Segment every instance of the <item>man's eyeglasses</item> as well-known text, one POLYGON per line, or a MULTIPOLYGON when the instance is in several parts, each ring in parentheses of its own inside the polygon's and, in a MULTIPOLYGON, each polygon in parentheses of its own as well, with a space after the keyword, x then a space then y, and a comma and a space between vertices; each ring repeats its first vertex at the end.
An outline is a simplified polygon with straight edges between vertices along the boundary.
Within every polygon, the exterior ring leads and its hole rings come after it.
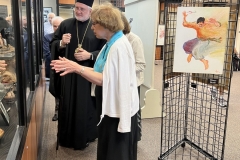
POLYGON ((84 8, 78 7, 74 7, 74 11, 78 11, 85 12, 87 10, 84 8))

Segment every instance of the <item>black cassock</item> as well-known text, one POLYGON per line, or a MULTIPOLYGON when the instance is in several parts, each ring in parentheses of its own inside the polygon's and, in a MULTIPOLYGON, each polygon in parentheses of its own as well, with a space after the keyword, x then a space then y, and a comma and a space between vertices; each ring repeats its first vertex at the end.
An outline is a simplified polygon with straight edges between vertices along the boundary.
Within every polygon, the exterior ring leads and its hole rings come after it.
MULTIPOLYGON (((61 77, 53 71, 51 70, 49 91, 56 97, 60 98, 59 114, 58 121, 58 138, 60 146, 62 146, 76 149, 76 150, 85 148, 87 143, 94 140, 97 136, 97 130, 96 111, 95 98, 91 96, 91 83, 89 82, 79 75, 74 73, 61 77), (60 93, 63 88, 64 93, 61 95, 60 93)), ((65 56, 65 49, 61 49, 59 44, 63 34, 67 33, 71 33, 71 39, 68 45, 68 54, 67 58, 78 63, 79 64, 84 66, 93 67, 96 58, 99 52, 103 46, 106 42, 105 40, 101 40, 96 38, 91 28, 92 25, 90 21, 85 37, 82 44, 82 48, 89 52, 93 54, 94 60, 77 61, 74 56, 75 49, 78 47, 78 43, 76 27, 76 23, 78 23, 79 44, 80 42, 81 44, 83 36, 88 24, 89 20, 83 22, 77 21, 74 17, 63 21, 55 33, 53 39, 51 43, 51 53, 52 59, 58 59, 59 56, 65 56)))

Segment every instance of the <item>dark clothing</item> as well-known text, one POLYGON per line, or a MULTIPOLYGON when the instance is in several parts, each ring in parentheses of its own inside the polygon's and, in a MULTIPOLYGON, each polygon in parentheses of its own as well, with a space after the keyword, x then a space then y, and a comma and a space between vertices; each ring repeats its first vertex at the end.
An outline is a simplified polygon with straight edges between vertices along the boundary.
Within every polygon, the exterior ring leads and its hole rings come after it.
POLYGON ((45 62, 45 73, 47 78, 50 78, 50 68, 51 70, 50 66, 51 58, 51 54, 49 45, 53 37, 53 33, 49 33, 51 34, 46 34, 43 39, 43 55, 45 62))
MULTIPOLYGON (((55 84, 54 85, 53 90, 51 88, 51 92, 55 94, 55 96, 60 97, 60 101, 58 119, 58 138, 60 146, 62 146, 76 149, 84 149, 87 143, 94 140, 97 136, 96 117, 96 113, 95 98, 91 97, 91 83, 85 79, 81 76, 75 73, 69 74, 63 77, 59 77, 58 74, 52 73, 51 72, 50 83, 55 84), (60 89, 63 91, 61 95, 58 95, 58 90, 60 89), (54 78, 52 80, 52 74, 54 78), (56 86, 55 82, 58 83, 56 86)), ((53 39, 51 43, 51 54, 54 59, 58 59, 59 56, 63 56, 84 66, 93 67, 94 63, 98 53, 105 43, 107 41, 103 40, 97 39, 91 29, 92 25, 90 21, 85 37, 83 41, 82 48, 93 54, 94 60, 77 61, 74 56, 75 49, 78 47, 77 33, 76 28, 76 21, 78 24, 79 41, 81 44, 83 37, 84 33, 87 27, 89 20, 83 22, 77 21, 74 17, 63 21, 55 33, 53 39), (71 35, 71 40, 67 47, 68 51, 68 55, 65 55, 65 48, 61 49, 59 44, 63 34, 70 33, 71 35)))
MULTIPOLYGON (((141 118, 141 107, 139 103, 139 110, 137 114, 138 124, 138 130, 139 130, 138 134, 138 138, 137 138, 139 142, 141 139, 142 135, 142 131, 141 118)), ((140 102, 140 86, 138 86, 138 90, 139 100, 140 102)))
POLYGON ((30 67, 29 58, 30 58, 28 50, 28 35, 27 28, 23 28, 23 36, 24 52, 24 61, 25 65, 26 77, 26 81, 27 85, 30 80, 30 67))
POLYGON ((14 35, 14 31, 12 26, 8 26, 8 27, 1 30, 1 34, 4 39, 6 39, 7 43, 8 44, 9 44, 14 47, 15 46, 14 35))
MULTIPOLYGON (((137 160, 137 144, 139 132, 138 124, 138 120, 137 113, 135 115, 131 117, 131 132, 125 133, 121 133, 117 131, 118 126, 119 122, 119 118, 115 118, 104 115, 104 117, 98 127, 98 137, 97 156, 97 160, 137 160)), ((98 123, 100 120, 100 116, 102 112, 102 87, 98 86, 96 86, 95 90, 96 100, 97 111, 98 123)))
POLYGON ((0 32, 3 38, 6 39, 7 43, 8 44, 9 44, 14 47, 15 46, 14 37, 14 31, 12 26, 10 25, 9 24, 3 17, 0 17, 0 32))
POLYGON ((35 36, 33 33, 32 38, 32 50, 29 50, 29 45, 30 47, 29 43, 28 34, 28 29, 24 27, 22 29, 23 34, 23 38, 24 52, 24 63, 25 63, 24 65, 26 73, 26 82, 27 86, 28 86, 30 82, 30 78, 32 70, 30 61, 31 61, 31 58, 30 58, 32 55, 34 60, 35 58, 35 45, 34 36, 35 36))
POLYGON ((240 71, 240 63, 239 65, 240 61, 240 60, 236 54, 237 53, 233 53, 233 57, 232 61, 233 65, 233 71, 238 71, 236 70, 240 71))
MULTIPOLYGON (((50 76, 49 91, 54 97, 60 99, 61 91, 61 78, 59 74, 61 73, 56 73, 55 71, 51 69, 50 72, 50 76)), ((60 54, 57 53, 59 48, 59 42, 57 41, 55 41, 50 43, 51 55, 51 60, 58 59, 58 55, 60 54)))

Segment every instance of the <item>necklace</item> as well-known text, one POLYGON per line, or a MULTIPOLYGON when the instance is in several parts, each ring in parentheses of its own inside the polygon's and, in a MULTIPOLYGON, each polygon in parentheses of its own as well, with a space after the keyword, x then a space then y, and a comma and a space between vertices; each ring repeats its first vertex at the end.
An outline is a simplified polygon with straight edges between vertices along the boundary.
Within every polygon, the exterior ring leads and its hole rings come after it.
POLYGON ((79 43, 79 39, 78 30, 78 21, 75 22, 77 23, 76 26, 77 35, 78 43, 78 48, 75 49, 75 53, 77 53, 79 49, 82 49, 82 44, 86 34, 89 24, 91 20, 89 18, 89 21, 87 25, 86 29, 83 36, 81 43, 79 43))

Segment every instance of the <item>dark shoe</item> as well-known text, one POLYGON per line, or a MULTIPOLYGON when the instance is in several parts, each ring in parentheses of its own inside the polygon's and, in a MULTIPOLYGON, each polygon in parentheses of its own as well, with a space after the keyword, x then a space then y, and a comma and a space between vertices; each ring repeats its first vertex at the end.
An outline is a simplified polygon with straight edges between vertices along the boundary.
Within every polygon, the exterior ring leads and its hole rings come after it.
POLYGON ((95 138, 93 139, 88 140, 89 143, 93 142, 97 139, 95 138))
POLYGON ((86 147, 90 146, 89 145, 89 143, 86 143, 86 147))
POLYGON ((89 146, 89 143, 86 143, 85 147, 80 148, 76 148, 73 150, 83 150, 89 146))
POLYGON ((58 119, 58 115, 56 114, 55 113, 52 119, 52 121, 57 121, 58 119))

